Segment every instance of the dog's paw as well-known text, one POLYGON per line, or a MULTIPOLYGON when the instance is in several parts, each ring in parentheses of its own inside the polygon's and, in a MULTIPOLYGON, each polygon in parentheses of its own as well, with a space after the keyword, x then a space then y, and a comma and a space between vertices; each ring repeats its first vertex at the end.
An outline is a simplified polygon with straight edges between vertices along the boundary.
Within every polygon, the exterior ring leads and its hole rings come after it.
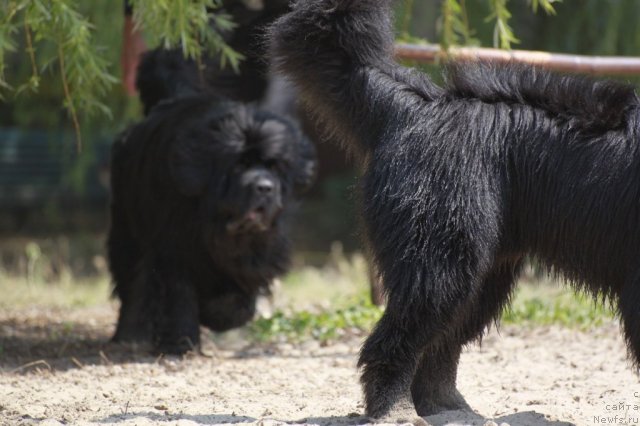
POLYGON ((199 334, 187 333, 162 333, 157 337, 155 344, 155 352, 159 354, 172 355, 183 355, 189 352, 198 352, 200 348, 200 343, 199 334))
POLYGON ((387 413, 370 413, 369 417, 372 418, 373 422, 379 424, 412 424, 418 426, 429 426, 428 422, 418 415, 411 400, 406 397, 402 397, 393 404, 390 409, 385 412, 387 413))
POLYGON ((398 413, 396 414, 390 414, 386 416, 379 418, 367 418, 367 423, 376 424, 384 424, 403 425, 426 426, 433 426, 423 418, 413 414, 413 416, 409 413, 398 413))
POLYGON ((439 394, 424 398, 415 401, 416 410, 419 415, 424 417, 437 414, 444 411, 461 410, 472 410, 464 398, 457 389, 453 388, 447 392, 443 392, 439 394))

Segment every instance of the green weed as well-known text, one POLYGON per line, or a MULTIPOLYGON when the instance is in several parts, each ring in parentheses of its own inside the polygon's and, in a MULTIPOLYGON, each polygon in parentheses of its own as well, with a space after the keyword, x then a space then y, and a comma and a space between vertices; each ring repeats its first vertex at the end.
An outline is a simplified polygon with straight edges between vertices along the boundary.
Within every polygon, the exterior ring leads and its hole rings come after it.
MULTIPOLYGON (((323 267, 312 267, 298 260, 298 265, 282 281, 281 287, 274 290, 273 314, 259 317, 247 327, 251 337, 259 341, 300 341, 314 339, 323 342, 367 334, 383 314, 383 309, 372 305, 369 300, 369 275, 366 259, 360 254, 346 255, 339 244, 335 244, 323 267)), ((505 324, 538 326, 554 324, 582 329, 598 326, 612 321, 616 314, 607 306, 595 303, 589 296, 573 293, 569 287, 559 286, 557 282, 538 277, 530 273, 525 275, 510 305, 503 313, 501 322, 505 324)), ((0 271, 0 309, 18 308, 30 306, 41 306, 71 308, 95 306, 108 303, 111 288, 109 275, 105 273, 89 278, 77 278, 71 273, 58 274, 57 279, 51 280, 50 275, 40 271, 43 262, 39 252, 31 247, 27 257, 32 265, 22 274, 18 275, 0 271)), ((70 326, 65 326, 64 333, 74 332, 70 326)))
POLYGON ((260 318, 254 321, 249 327, 252 336, 259 341, 301 341, 311 339, 323 342, 339 339, 343 337, 358 335, 368 332, 379 319, 382 314, 382 309, 367 302, 362 301, 341 309, 312 312, 307 310, 295 312, 277 311, 270 318, 260 318))
POLYGON ((547 283, 539 285, 530 284, 521 286, 518 290, 512 304, 503 312, 502 319, 503 324, 559 325, 584 329, 605 324, 612 321, 615 316, 613 309, 606 304, 596 302, 589 296, 582 293, 575 293, 569 288, 560 288, 547 283))

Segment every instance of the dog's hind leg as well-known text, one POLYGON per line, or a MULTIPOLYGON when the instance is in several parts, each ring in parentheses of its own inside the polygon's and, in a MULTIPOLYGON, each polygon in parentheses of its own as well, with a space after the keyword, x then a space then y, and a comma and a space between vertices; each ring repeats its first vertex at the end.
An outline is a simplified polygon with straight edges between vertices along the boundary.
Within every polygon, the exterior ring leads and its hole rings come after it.
POLYGON ((628 350, 633 358, 634 365, 636 369, 640 369, 640 281, 638 278, 626 284, 620 293, 618 301, 618 308, 621 318, 628 350))
POLYGON ((519 271, 521 261, 514 264, 507 263, 495 268, 485 279, 477 297, 471 298, 470 303, 460 308, 462 312, 455 316, 461 319, 453 332, 448 333, 446 337, 440 344, 431 346, 426 348, 414 377, 412 387, 412 396, 417 411, 420 416, 428 416, 442 411, 460 409, 469 409, 468 405, 456 388, 457 368, 462 347, 469 342, 480 337, 488 325, 499 316, 512 291, 513 285, 519 271))
POLYGON ((358 365, 363 367, 361 379, 365 396, 366 414, 379 421, 394 423, 400 423, 411 422, 416 424, 420 423, 411 395, 411 384, 423 343, 421 336, 415 335, 416 324, 407 323, 395 315, 397 308, 390 302, 387 306, 385 313, 380 320, 362 348, 358 365))
MULTIPOLYGON (((366 414, 380 421, 393 423, 402 422, 420 422, 413 400, 412 389, 414 378, 426 347, 436 347, 444 342, 455 321, 453 313, 457 310, 457 302, 448 297, 438 297, 439 301, 433 301, 437 308, 426 303, 416 303, 416 300, 408 300, 401 305, 391 292, 387 307, 384 314, 365 343, 360 354, 359 366, 363 367, 361 379, 365 396, 366 414)), ((453 365, 448 365, 456 362, 459 355, 454 353, 441 358, 441 363, 453 370, 453 365)), ((438 379, 435 374, 427 374, 426 379, 438 379)), ((445 372, 445 376, 452 380, 451 373, 445 372)))
POLYGON ((361 380, 364 389, 367 414, 382 421, 416 420, 417 414, 412 393, 413 388, 421 412, 430 410, 434 402, 445 405, 464 406, 464 402, 455 389, 455 373, 462 343, 477 336, 489 320, 495 316, 507 297, 508 291, 498 298, 489 289, 484 298, 496 299, 495 308, 484 311, 480 308, 474 315, 466 311, 475 306, 483 284, 483 279, 493 267, 495 253, 490 249, 498 244, 489 234, 467 233, 460 227, 460 232, 448 232, 443 239, 431 235, 431 240, 438 243, 437 249, 427 253, 398 261, 392 257, 378 256, 385 286, 388 292, 388 305, 384 314, 362 349, 359 364, 363 368, 361 380), (425 350, 433 355, 438 347, 445 348, 435 357, 422 358, 425 350), (465 336, 458 335, 465 327, 469 329, 465 336), (426 381, 432 382, 425 387, 419 386, 426 381), (475 317, 483 313, 482 321, 475 317), (421 377, 414 380, 417 371, 421 377), (443 369, 434 373, 434 368, 443 369))

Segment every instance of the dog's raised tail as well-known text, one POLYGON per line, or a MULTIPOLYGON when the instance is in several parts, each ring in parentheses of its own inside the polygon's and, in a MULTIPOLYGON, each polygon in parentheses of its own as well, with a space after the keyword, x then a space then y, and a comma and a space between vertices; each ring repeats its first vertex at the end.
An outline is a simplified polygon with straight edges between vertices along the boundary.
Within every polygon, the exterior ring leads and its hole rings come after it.
POLYGON ((389 104, 394 102, 393 88, 412 90, 400 77, 393 60, 394 42, 391 7, 391 0, 298 0, 293 6, 293 10, 273 23, 268 31, 272 64, 276 72, 281 73, 297 87, 300 98, 313 115, 322 122, 325 135, 340 142, 343 146, 357 155, 367 152, 378 140, 377 135, 383 130, 386 123, 379 119, 389 104))
POLYGON ((340 81, 351 65, 353 70, 359 66, 376 65, 392 57, 394 46, 393 28, 390 10, 391 0, 298 0, 293 7, 293 11, 276 21, 269 29, 271 53, 275 68, 300 83, 312 76, 319 76, 324 82, 331 81, 334 77, 336 82, 340 81))
POLYGON ((203 85, 200 80, 197 67, 194 61, 185 59, 181 51, 177 50, 171 50, 155 49, 144 54, 138 68, 136 83, 144 109, 145 115, 149 113, 154 106, 164 100, 181 96, 195 95, 203 90, 203 85))

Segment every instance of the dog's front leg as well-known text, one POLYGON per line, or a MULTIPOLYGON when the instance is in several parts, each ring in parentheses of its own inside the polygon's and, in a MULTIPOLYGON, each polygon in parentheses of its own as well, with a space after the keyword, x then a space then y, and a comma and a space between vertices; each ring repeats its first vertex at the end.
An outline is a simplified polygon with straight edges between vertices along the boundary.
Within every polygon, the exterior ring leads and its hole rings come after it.
POLYGON ((170 262, 156 262, 153 273, 153 278, 156 282, 155 288, 162 300, 154 322, 154 341, 156 350, 161 353, 174 354, 181 354, 199 347, 200 341, 198 315, 198 308, 195 290, 186 273, 182 268, 170 262))

